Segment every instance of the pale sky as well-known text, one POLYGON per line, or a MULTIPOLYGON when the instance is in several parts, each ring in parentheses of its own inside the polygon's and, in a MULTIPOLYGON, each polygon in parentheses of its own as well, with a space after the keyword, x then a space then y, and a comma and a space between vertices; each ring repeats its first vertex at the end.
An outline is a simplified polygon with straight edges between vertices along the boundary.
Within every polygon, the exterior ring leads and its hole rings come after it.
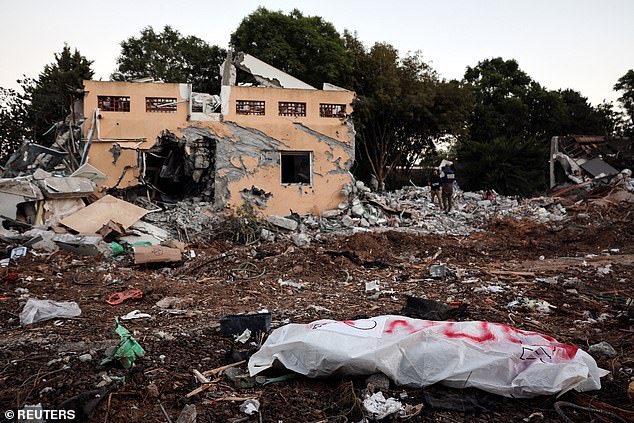
POLYGON ((227 47, 230 35, 244 17, 261 5, 270 9, 288 11, 298 7, 305 15, 317 15, 333 23, 341 33, 345 29, 356 32, 367 46, 379 40, 391 43, 403 53, 419 50, 444 79, 461 78, 467 66, 474 66, 482 59, 500 56, 506 59, 515 58, 525 72, 549 89, 571 88, 580 92, 596 105, 606 99, 613 102, 618 96, 612 89, 618 78, 634 67, 634 0, 403 0, 397 1, 355 0, 281 1, 249 0, 217 1, 111 0, 103 2, 64 0, 0 0, 0 86, 17 87, 15 80, 23 75, 36 77, 45 64, 52 62, 54 52, 60 52, 65 41, 94 62, 95 79, 107 79, 115 69, 121 41, 131 36, 137 36, 142 28, 149 25, 160 31, 167 23, 185 35, 195 35, 210 43, 227 47))

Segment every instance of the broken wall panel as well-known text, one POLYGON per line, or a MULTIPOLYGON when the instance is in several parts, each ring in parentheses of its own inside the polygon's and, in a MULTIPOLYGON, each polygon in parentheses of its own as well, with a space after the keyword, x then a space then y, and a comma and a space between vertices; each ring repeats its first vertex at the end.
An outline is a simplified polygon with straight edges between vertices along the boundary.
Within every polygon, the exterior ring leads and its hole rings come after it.
POLYGON ((112 147, 115 142, 93 142, 90 147, 88 163, 98 169, 106 175, 106 178, 96 182, 101 186, 112 188, 112 187, 123 188, 138 185, 140 172, 139 170, 137 148, 143 148, 138 142, 125 142, 119 141, 118 143, 122 148, 119 156, 115 159, 112 153, 112 147))
POLYGON ((120 224, 125 230, 140 220, 148 211, 142 208, 111 196, 107 195, 79 211, 61 220, 60 223, 80 233, 92 234, 97 232, 110 221, 120 224))

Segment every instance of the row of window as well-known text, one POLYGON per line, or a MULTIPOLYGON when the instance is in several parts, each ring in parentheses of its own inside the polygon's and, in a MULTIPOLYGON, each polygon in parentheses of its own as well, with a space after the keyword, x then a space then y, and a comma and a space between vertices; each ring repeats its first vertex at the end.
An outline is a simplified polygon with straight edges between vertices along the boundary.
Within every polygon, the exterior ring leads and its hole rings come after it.
MULTIPOLYGON (((108 112, 130 112, 130 96, 98 96, 98 107, 101 111, 108 112)), ((177 111, 177 98, 151 97, 145 97, 146 108, 146 112, 161 113, 172 113, 177 111)))
MULTIPOLYGON (((130 112, 130 96, 98 96, 98 107, 101 111, 108 112, 130 112)), ((177 111, 177 98, 153 97, 145 97, 146 112, 161 113, 173 113, 177 111)), ((236 114, 243 115, 265 115, 265 101, 247 100, 236 100, 236 114)), ((278 112, 279 116, 306 117, 306 102, 278 102, 278 112)), ((346 116, 346 104, 338 104, 320 103, 320 117, 335 118, 341 118, 346 116)))
MULTIPOLYGON (((265 115, 265 101, 249 100, 236 100, 236 114, 243 115, 265 115)), ((278 102, 278 115, 283 116, 306 117, 306 102, 278 102)), ((344 118, 346 114, 346 104, 338 104, 320 103, 320 117, 344 118)))

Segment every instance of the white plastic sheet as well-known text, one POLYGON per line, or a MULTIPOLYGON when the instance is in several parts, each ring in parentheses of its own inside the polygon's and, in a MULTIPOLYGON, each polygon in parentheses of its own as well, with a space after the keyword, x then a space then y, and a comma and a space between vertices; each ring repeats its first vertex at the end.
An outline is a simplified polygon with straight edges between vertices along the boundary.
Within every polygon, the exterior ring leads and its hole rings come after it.
POLYGON ((609 372, 599 368, 589 354, 573 346, 562 344, 551 337, 534 332, 520 330, 501 324, 485 322, 447 322, 431 321, 388 315, 369 319, 350 321, 321 320, 308 324, 290 324, 274 330, 260 350, 251 357, 248 367, 252 376, 270 367, 276 359, 288 369, 312 378, 327 376, 337 373, 353 375, 367 375, 382 372, 398 385, 418 387, 440 383, 457 388, 474 387, 490 392, 510 397, 529 397, 562 393, 572 389, 583 391, 600 389, 600 378, 609 372))
POLYGON ((27 302, 19 316, 21 325, 24 326, 41 321, 58 318, 67 318, 79 316, 81 314, 81 310, 79 306, 76 302, 58 302, 50 300, 39 300, 30 298, 27 302))

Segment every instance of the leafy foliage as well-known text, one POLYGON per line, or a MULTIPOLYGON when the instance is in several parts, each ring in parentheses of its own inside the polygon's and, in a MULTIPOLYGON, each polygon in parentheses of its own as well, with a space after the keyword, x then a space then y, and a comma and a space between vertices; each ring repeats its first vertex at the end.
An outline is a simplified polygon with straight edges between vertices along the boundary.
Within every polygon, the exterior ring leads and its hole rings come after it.
POLYGON ((70 112, 71 95, 83 91, 83 80, 91 79, 93 75, 91 68, 92 61, 81 55, 76 48, 73 53, 69 46, 65 45, 61 53, 56 53, 54 62, 46 65, 36 80, 28 80, 20 81, 25 94, 25 98, 30 99, 30 103, 26 120, 33 130, 32 135, 35 141, 45 145, 50 145, 53 141, 54 131, 47 136, 42 135, 56 123, 65 119, 70 112))
POLYGON ((13 89, 4 88, 0 87, 0 164, 4 163, 9 157, 21 144, 24 139, 31 137, 31 131, 27 121, 27 116, 28 98, 24 95, 13 89))
POLYGON ((224 216, 223 221, 222 229, 218 235, 219 238, 229 239, 232 241, 246 245, 250 245, 259 239, 261 229, 267 226, 263 217, 250 202, 245 202, 244 204, 231 210, 224 216))
POLYGON ((544 165, 548 160, 547 146, 551 136, 573 134, 608 135, 615 132, 616 118, 609 107, 595 108, 578 92, 571 90, 548 91, 521 70, 516 61, 494 58, 479 62, 477 66, 468 68, 464 79, 473 86, 475 101, 474 112, 469 120, 468 137, 462 136, 458 145, 459 166, 464 170, 467 181, 466 186, 470 189, 494 188, 505 194, 531 194, 544 188, 544 165), (482 149, 487 155, 476 154, 476 148, 482 149), (499 163, 498 167, 489 166, 491 163, 499 163), (517 159, 513 159, 512 154, 518 154, 517 159), (515 168, 512 172, 511 165, 515 168))
POLYGON ((614 90, 622 92, 621 97, 618 99, 629 118, 629 123, 626 117, 625 124, 626 128, 625 131, 634 137, 634 69, 630 69, 627 73, 620 78, 614 86, 614 90))
POLYGON ((220 92, 220 84, 219 67, 225 59, 226 51, 216 45, 211 46, 205 41, 195 36, 184 36, 178 31, 167 25, 157 34, 151 26, 142 29, 139 37, 131 37, 121 42, 121 54, 117 60, 118 66, 117 70, 111 77, 115 80, 126 80, 149 77, 166 82, 184 82, 192 83, 193 90, 198 92, 215 93, 220 92))
POLYGON ((543 143, 521 138, 505 138, 499 137, 487 142, 471 141, 464 142, 461 146, 459 159, 462 187, 468 190, 483 189, 494 189, 498 192, 506 194, 513 194, 526 196, 531 194, 539 187, 545 183, 544 162, 545 148, 543 143))
POLYGON ((354 118, 360 149, 358 174, 369 170, 377 179, 380 187, 398 165, 405 166, 417 162, 423 155, 435 151, 434 140, 448 134, 457 134, 464 130, 466 119, 471 109, 470 90, 457 81, 441 81, 433 69, 423 61, 419 53, 400 58, 397 50, 389 44, 377 43, 368 50, 353 36, 346 34, 348 48, 352 52, 354 66, 353 87, 358 97, 355 107, 354 118))
POLYGON ((263 7, 259 7, 242 21, 231 37, 231 46, 237 51, 248 53, 309 84, 319 88, 326 82, 349 87, 349 78, 352 68, 351 58, 344 45, 344 41, 333 25, 316 16, 304 16, 299 10, 295 9, 287 15, 280 11, 271 11, 263 7))

